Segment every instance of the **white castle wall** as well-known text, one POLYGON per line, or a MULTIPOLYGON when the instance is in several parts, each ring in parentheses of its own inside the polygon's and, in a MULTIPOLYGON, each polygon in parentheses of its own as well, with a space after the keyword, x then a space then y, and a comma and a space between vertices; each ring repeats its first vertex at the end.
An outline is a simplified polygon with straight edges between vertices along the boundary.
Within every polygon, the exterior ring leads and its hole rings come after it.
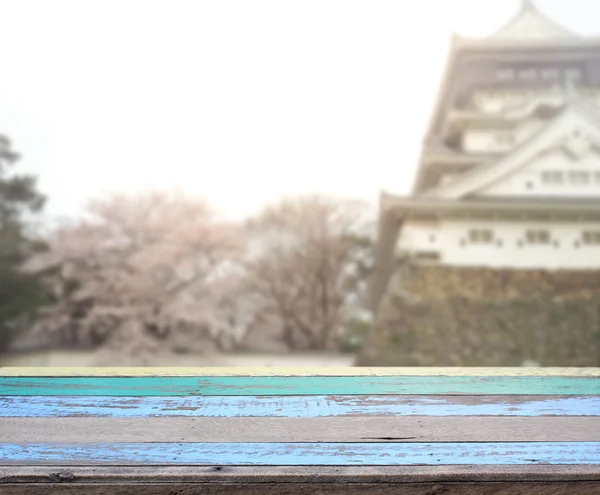
POLYGON ((563 268, 579 269, 600 268, 600 245, 586 245, 583 238, 584 232, 600 232, 600 223, 576 223, 556 222, 456 220, 443 220, 429 223, 408 221, 403 228, 398 247, 399 253, 439 253, 441 263, 458 266, 475 266, 558 269, 563 268), (527 244, 526 235, 527 230, 544 230, 550 233, 550 243, 546 245, 527 244), (469 230, 492 230, 494 239, 492 244, 474 244, 469 241, 469 230))

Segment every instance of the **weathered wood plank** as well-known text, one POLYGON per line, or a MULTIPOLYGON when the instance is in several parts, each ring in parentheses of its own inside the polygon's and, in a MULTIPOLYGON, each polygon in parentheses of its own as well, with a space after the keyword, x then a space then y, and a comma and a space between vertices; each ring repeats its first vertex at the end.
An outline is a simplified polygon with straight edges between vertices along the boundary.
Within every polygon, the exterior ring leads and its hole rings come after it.
POLYGON ((246 395, 272 396, 277 395, 392 395, 403 394, 411 395, 460 394, 579 395, 600 395, 600 380, 595 377, 569 377, 509 376, 489 377, 455 376, 340 376, 326 377, 304 376, 294 377, 272 376, 253 376, 160 377, 148 376, 144 377, 0 377, 0 395, 21 395, 30 396, 53 395, 92 396, 98 395, 111 396, 246 395))
POLYGON ((0 370, 0 461, 0 493, 142 493, 194 493, 402 493, 409 494, 600 493, 600 370, 468 369, 247 369, 126 369, 0 370))
POLYGON ((600 465, 541 465, 530 465, 398 466, 179 466, 49 466, 15 465, 8 467, 0 467, 0 485, 8 483, 95 483, 126 484, 138 482, 151 483, 204 483, 215 482, 255 483, 266 482, 291 483, 313 482, 318 483, 402 483, 469 482, 521 482, 550 481, 600 481, 600 465))
POLYGON ((52 396, 30 397, 24 396, 0 397, 0 417, 71 417, 92 416, 117 418, 168 417, 188 416, 201 417, 259 417, 263 416, 284 417, 399 416, 600 416, 600 396, 587 397, 507 395, 430 395, 420 396, 408 395, 316 396, 259 397, 255 396, 163 397, 56 397, 52 396))
POLYGON ((449 483, 407 484, 359 483, 329 483, 325 484, 305 483, 262 483, 250 484, 246 483, 198 484, 174 484, 170 483, 118 485, 98 484, 91 485, 81 484, 53 484, 31 485, 8 484, 3 486, 3 495, 54 495, 58 494, 71 495, 205 495, 295 495, 299 494, 340 495, 352 494, 369 495, 534 495, 597 495, 600 488, 600 482, 521 482, 519 483, 469 483, 453 484, 449 483))
POLYGON ((600 417, 585 418, 553 417, 538 418, 522 417, 442 417, 413 416, 394 418, 384 417, 300 418, 133 418, 0 418, 0 438, 7 443, 58 443, 161 442, 368 442, 557 442, 566 441, 573 442, 600 441, 600 417))
POLYGON ((0 397, 0 417, 76 417, 87 416, 120 418, 151 417, 308 417, 385 416, 390 417, 416 415, 435 416, 600 416, 600 396, 532 396, 514 395, 486 396, 480 395, 440 396, 388 395, 340 396, 290 396, 274 397, 270 396, 146 397, 104 397, 22 396, 0 397))
POLYGON ((152 443, 28 444, 0 443, 0 463, 7 465, 12 463, 43 464, 127 464, 164 465, 179 464, 202 465, 377 465, 436 465, 565 464, 600 464, 600 442, 578 442, 434 443, 377 443, 152 443))
POLYGON ((501 368, 468 367, 282 367, 130 367, 0 367, 0 376, 113 376, 117 377, 138 376, 491 376, 543 376, 600 377, 600 368, 566 368, 505 367, 501 368))

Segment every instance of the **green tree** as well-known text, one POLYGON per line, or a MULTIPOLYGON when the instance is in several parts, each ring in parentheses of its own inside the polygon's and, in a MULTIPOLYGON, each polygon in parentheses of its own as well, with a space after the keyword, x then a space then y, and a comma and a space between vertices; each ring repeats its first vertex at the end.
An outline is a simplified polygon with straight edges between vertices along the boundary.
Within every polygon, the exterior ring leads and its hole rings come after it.
POLYGON ((18 322, 32 314, 43 300, 44 290, 40 276, 26 272, 21 269, 23 264, 31 254, 43 248, 42 244, 32 235, 28 216, 39 211, 43 208, 45 198, 36 191, 36 179, 29 175, 14 173, 12 169, 20 156, 12 150, 11 143, 7 137, 0 135, 0 352, 5 350, 12 333, 18 326, 18 322))

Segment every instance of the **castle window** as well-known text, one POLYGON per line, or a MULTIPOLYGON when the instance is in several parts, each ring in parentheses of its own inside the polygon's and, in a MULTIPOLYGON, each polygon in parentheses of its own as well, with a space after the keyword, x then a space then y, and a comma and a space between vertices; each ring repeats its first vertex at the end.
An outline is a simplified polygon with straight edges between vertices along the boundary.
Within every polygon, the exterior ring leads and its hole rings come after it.
POLYGON ((526 242, 531 245, 549 245, 551 240, 549 231, 545 230, 527 230, 526 233, 526 242))
POLYGON ((590 172, 586 171, 570 171, 569 174, 569 180, 571 184, 580 185, 585 185, 589 184, 591 179, 590 172))
POLYGON ((538 75, 536 71, 532 69, 527 69, 519 72, 519 77, 521 80, 528 81, 533 81, 537 79, 537 75, 538 75))
POLYGON ((542 79, 546 81, 557 81, 559 78, 559 74, 560 76, 558 69, 546 69, 542 70, 541 75, 542 79))
POLYGON ((600 231, 584 231, 582 235, 583 244, 588 245, 600 245, 600 231))
POLYGON ((547 185, 556 185, 564 183, 564 176, 563 172, 559 171, 542 171, 542 182, 547 185))
POLYGON ((494 243, 494 235, 492 230, 484 229, 474 229, 469 231, 469 240, 471 244, 489 245, 494 243))
POLYGON ((502 69, 497 72, 497 79, 501 81, 511 81, 515 79, 515 71, 512 69, 502 69))
POLYGON ((574 68, 573 69, 569 69, 565 71, 565 78, 567 81, 571 81, 573 82, 578 81, 581 79, 582 73, 581 75, 581 70, 574 68))

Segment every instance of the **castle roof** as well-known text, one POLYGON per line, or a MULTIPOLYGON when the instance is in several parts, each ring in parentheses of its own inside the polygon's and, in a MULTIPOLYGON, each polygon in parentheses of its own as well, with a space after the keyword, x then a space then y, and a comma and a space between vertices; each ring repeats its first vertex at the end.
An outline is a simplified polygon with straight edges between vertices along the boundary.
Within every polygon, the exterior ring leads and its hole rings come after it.
POLYGON ((540 39, 577 38, 577 35, 554 21, 541 12, 534 4, 532 0, 523 0, 520 11, 512 18, 500 29, 489 38, 494 39, 531 40, 540 39))

